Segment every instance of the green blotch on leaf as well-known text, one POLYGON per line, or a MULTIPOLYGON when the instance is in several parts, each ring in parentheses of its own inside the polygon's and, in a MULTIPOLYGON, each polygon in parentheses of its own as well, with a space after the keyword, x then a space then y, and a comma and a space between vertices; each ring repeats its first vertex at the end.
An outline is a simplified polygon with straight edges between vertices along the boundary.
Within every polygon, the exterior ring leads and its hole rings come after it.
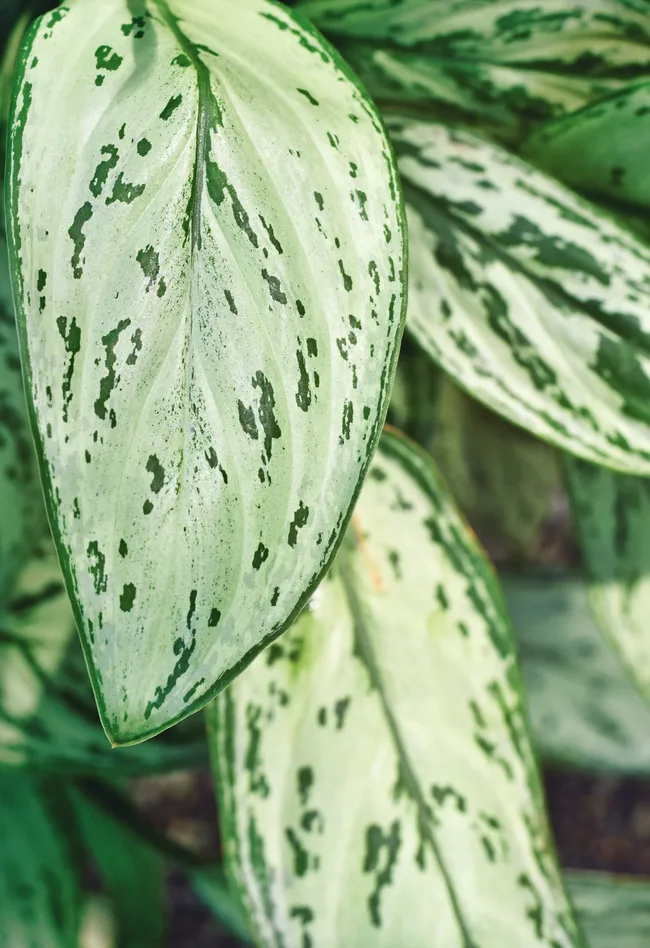
POLYGON ((255 570, 259 570, 263 564, 268 559, 269 553, 269 549, 261 542, 260 542, 253 558, 252 565, 255 570))
POLYGON ((298 390, 295 397, 297 406, 304 412, 308 411, 312 401, 312 395, 310 387, 310 377, 306 367, 305 357, 301 349, 296 350, 296 357, 298 364, 299 371, 298 390))
POLYGON ((292 851, 293 857, 293 869, 296 876, 301 877, 305 875, 309 868, 309 854, 300 841, 295 831, 290 827, 285 830, 286 837, 292 851))
POLYGON ((137 150, 138 154, 142 157, 146 157, 152 149, 152 146, 148 139, 144 138, 138 142, 137 146, 137 150))
POLYGON ((95 592, 98 595, 106 592, 107 588, 108 577, 105 572, 105 556, 101 551, 97 541, 91 541, 88 546, 87 550, 87 554, 90 560, 89 571, 92 575, 95 592))
POLYGON ((297 543, 298 530, 307 524, 309 517, 309 508, 304 505, 303 501, 300 501, 299 506, 295 511, 292 523, 290 525, 288 537, 288 543, 291 548, 295 547, 297 543))
POLYGON ((115 169, 119 161, 119 151, 117 147, 111 144, 102 147, 100 154, 108 156, 98 164, 93 177, 89 185, 91 193, 96 197, 100 196, 106 183, 111 170, 115 169))
POLYGON ((111 47, 106 45, 102 45, 95 52, 97 70, 115 71, 119 68, 123 61, 123 57, 113 51, 111 47))
POLYGON ((106 199, 106 205, 109 206, 117 202, 126 204, 130 204, 143 194, 146 188, 146 184, 135 184, 124 181, 124 173, 121 172, 114 184, 112 195, 106 199))
POLYGON ((169 120, 173 114, 182 102, 183 96, 179 93, 178 95, 171 97, 167 104, 160 114, 160 118, 165 121, 169 120))
POLYGON ((190 660, 196 646, 195 632, 193 633, 190 643, 186 644, 183 639, 179 638, 175 641, 173 649, 174 655, 178 657, 172 672, 168 677, 164 686, 158 686, 155 690, 155 698, 148 703, 144 713, 145 720, 148 720, 155 709, 160 709, 168 696, 179 680, 189 669, 190 660))
MULTIPOLYGON (((118 326, 101 338, 106 351, 106 358, 105 363, 107 372, 100 382, 100 394, 94 405, 96 415, 102 420, 106 420, 106 405, 115 387, 117 381, 115 368, 117 359, 115 353, 115 349, 121 334, 130 324, 130 319, 120 320, 118 326)), ((113 415, 111 421, 114 428, 116 423, 113 415)))
POLYGON ((311 789, 314 784, 314 774, 313 769, 309 766, 300 767, 297 773, 297 784, 299 797, 302 806, 307 806, 309 799, 309 794, 311 789))
POLYGON ((159 493, 163 486, 165 473, 163 466, 161 465, 157 456, 151 455, 147 461, 146 470, 153 475, 153 479, 151 485, 152 492, 159 493))
POLYGON ((269 287, 271 297, 274 301, 283 305, 287 305, 287 298, 281 287, 281 282, 278 278, 268 273, 267 269, 262 269, 262 278, 266 281, 269 287))
POLYGON ((57 327, 64 342, 66 351, 69 355, 69 359, 62 385, 63 409, 63 421, 68 422, 69 406, 73 395, 72 386, 76 357, 81 348, 81 330, 78 326, 74 316, 68 329, 67 317, 61 316, 57 320, 57 327))
POLYGON ((240 400, 238 400, 238 411, 240 424, 244 432, 253 440, 258 440, 259 436, 255 415, 252 407, 248 407, 240 400))
POLYGON ((393 871, 397 861, 401 843, 400 825, 399 821, 395 820, 385 835, 380 826, 376 824, 368 825, 366 833, 366 848, 363 866, 364 873, 375 873, 375 888, 368 900, 369 911, 371 923, 377 928, 381 927, 380 901, 382 889, 392 883, 393 871))
POLYGON ((83 274, 83 268, 81 265, 81 255, 85 246, 86 240, 86 236, 83 232, 84 226, 89 222, 93 215, 93 209, 90 202, 86 202, 78 211, 68 233, 74 244, 74 252, 71 261, 73 273, 75 279, 80 279, 83 274))
POLYGON ((298 87, 297 91, 302 95, 309 101, 311 105, 315 106, 319 106, 319 101, 313 97, 309 91, 298 87))
POLYGON ((159 254, 155 250, 152 245, 148 245, 145 249, 141 249, 138 253, 136 259, 144 275, 148 279, 147 290, 148 293, 157 280, 160 272, 159 254))
POLYGON ((124 612, 131 612, 136 596, 136 587, 131 583, 124 585, 122 592, 120 595, 120 609, 124 612))

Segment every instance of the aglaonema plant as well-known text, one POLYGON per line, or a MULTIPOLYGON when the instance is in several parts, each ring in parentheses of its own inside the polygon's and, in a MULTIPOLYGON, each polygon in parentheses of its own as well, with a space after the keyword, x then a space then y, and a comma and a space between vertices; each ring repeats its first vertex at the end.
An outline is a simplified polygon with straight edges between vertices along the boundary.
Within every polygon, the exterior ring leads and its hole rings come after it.
POLYGON ((71 850, 89 850, 117 907, 119 945, 154 945, 161 940, 161 854, 185 866, 198 890, 239 938, 275 948, 503 948, 619 948, 626 924, 638 938, 644 917, 622 908, 608 942, 598 918, 606 899, 640 906, 648 896, 619 883, 561 876, 550 835, 509 614, 517 625, 535 740, 544 755, 614 772, 648 772, 650 755, 641 733, 650 686, 650 638, 640 630, 647 591, 645 537, 650 466, 650 254, 638 216, 648 200, 639 161, 608 134, 620 114, 643 130, 644 81, 650 70, 650 9, 644 0, 536 4, 532 1, 310 0, 290 6, 257 0, 68 0, 36 19, 19 44, 33 8, 13 10, 0 94, 13 82, 6 178, 7 249, 1 286, 0 543, 0 798, 11 844, 0 862, 0 888, 14 893, 0 912, 9 945, 69 948, 77 942, 84 881, 71 850), (493 411, 551 445, 566 470, 596 620, 616 652, 599 643, 579 586, 505 581, 505 593, 428 452, 440 443, 440 372, 493 411), (205 705, 231 896, 219 874, 148 831, 113 783, 116 778, 199 765, 207 755, 198 712, 205 705), (404 321, 417 347, 402 364, 392 412, 423 444, 385 426, 404 321), (606 712, 620 717, 626 737, 618 742, 594 721, 595 682, 608 682, 606 712), (594 139, 583 195, 570 151, 588 147, 594 139), (61 879, 53 900, 45 896, 49 864, 61 879), (591 666, 575 670, 588 640, 591 666), (28 854, 26 824, 40 841, 28 854), (555 653, 539 648, 554 634, 555 653))

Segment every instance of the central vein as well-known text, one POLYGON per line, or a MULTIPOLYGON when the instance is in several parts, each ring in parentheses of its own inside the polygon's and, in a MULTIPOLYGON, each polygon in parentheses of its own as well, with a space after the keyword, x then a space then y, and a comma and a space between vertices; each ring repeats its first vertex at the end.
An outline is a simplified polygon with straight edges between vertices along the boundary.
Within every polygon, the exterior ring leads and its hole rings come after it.
POLYGON ((418 815, 418 825, 423 837, 429 845, 445 885, 453 912, 456 918, 463 948, 477 948, 466 925, 460 903, 457 897, 452 879, 446 866, 431 823, 430 808, 427 804, 420 782, 412 763, 396 717, 391 707, 373 645, 365 614, 350 573, 352 569, 349 558, 352 551, 346 542, 337 559, 340 575, 352 617, 356 649, 368 673, 372 685, 377 693, 398 758, 401 778, 408 793, 415 804, 418 815))
POLYGON ((205 185, 206 165, 210 146, 208 121, 211 113, 213 99, 209 69, 200 57, 198 49, 181 29, 179 18, 171 12, 166 0, 154 0, 160 14, 184 53, 190 60, 197 74, 198 100, 198 108, 195 157, 189 205, 191 209, 191 242, 192 252, 202 249, 201 220, 201 205, 205 185))

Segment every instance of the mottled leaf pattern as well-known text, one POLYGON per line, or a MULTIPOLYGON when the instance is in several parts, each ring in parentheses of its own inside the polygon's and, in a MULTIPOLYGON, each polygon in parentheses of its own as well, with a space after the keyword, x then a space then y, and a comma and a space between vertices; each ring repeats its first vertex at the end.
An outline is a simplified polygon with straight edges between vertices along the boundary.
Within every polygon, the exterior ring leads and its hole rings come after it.
POLYGON ((596 873, 568 872, 565 877, 568 887, 587 936, 589 948, 642 948, 650 942, 650 880, 628 877, 619 877, 596 873))
POLYGON ((504 150, 469 133, 422 121, 396 118, 390 121, 405 182, 410 240, 410 289, 408 327, 420 344, 444 370, 477 399, 537 435, 586 458, 636 473, 650 472, 650 249, 562 186, 504 150))
POLYGON ((258 945, 323 948, 339 945, 427 948, 484 948, 509 945, 555 948, 583 944, 568 907, 549 844, 541 794, 522 709, 512 640, 494 576, 442 489, 427 457, 401 438, 385 435, 364 487, 346 543, 305 614, 209 707, 227 852, 232 874, 244 898, 258 945))
POLYGON ((106 0, 76 0, 43 17, 23 52, 11 139, 11 200, 13 267, 46 487, 69 591, 74 601, 104 725, 117 744, 141 740, 197 709, 290 622, 332 559, 376 443, 390 388, 403 312, 403 229, 395 171, 379 119, 332 50, 284 8, 257 0, 106 0))
POLYGON ((575 187, 586 189, 596 194, 629 202, 645 208, 650 207, 650 174, 645 159, 650 141, 650 83, 631 85, 619 94, 609 97, 560 120, 545 125, 525 143, 524 152, 546 170, 575 187))
POLYGON ((196 718, 141 746, 111 750, 106 741, 97 713, 60 568, 52 545, 48 542, 23 570, 8 606, 0 614, 0 768, 28 766, 31 770, 56 771, 104 775, 109 777, 138 775, 191 768, 204 765, 207 755, 202 722, 196 718))
POLYGON ((565 464, 574 522, 588 579, 590 602, 596 621, 609 640, 619 652, 625 664, 650 701, 650 479, 622 475, 567 456, 565 464))
POLYGON ((0 782, 0 931, 3 945, 9 948, 76 948, 80 897, 74 868, 70 858, 71 852, 62 821, 57 816, 58 805, 34 778, 22 772, 2 773, 0 782))
POLYGON ((561 579, 504 576, 503 585, 508 611, 514 624, 536 751, 546 760, 590 772, 650 775, 650 709, 619 659, 599 632, 590 610, 585 583, 576 577, 561 579))
POLYGON ((532 129, 553 118, 563 116, 598 98, 623 89, 633 78, 650 73, 650 27, 645 0, 579 0, 570 4, 560 0, 450 0, 408 0, 364 2, 353 0, 308 0, 297 7, 331 36, 376 98, 393 103, 426 102, 489 128, 503 139, 519 141, 532 129))

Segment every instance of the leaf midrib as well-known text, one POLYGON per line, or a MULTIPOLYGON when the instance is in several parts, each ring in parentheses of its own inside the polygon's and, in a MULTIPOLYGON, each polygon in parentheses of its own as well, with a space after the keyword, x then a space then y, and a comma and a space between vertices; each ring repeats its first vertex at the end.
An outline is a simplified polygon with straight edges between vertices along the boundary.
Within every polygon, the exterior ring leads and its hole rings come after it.
POLYGON ((336 561, 353 622, 353 633, 356 649, 368 673, 371 684, 377 694, 398 758, 401 778, 409 796, 415 804, 418 814, 418 822, 422 835, 429 845, 443 880, 462 940, 463 948, 476 948, 466 924, 460 904, 455 892, 453 883, 437 841, 431 822, 431 814, 400 730, 399 724, 393 712, 373 646, 364 611, 355 587, 350 559, 354 546, 347 540, 336 561))

